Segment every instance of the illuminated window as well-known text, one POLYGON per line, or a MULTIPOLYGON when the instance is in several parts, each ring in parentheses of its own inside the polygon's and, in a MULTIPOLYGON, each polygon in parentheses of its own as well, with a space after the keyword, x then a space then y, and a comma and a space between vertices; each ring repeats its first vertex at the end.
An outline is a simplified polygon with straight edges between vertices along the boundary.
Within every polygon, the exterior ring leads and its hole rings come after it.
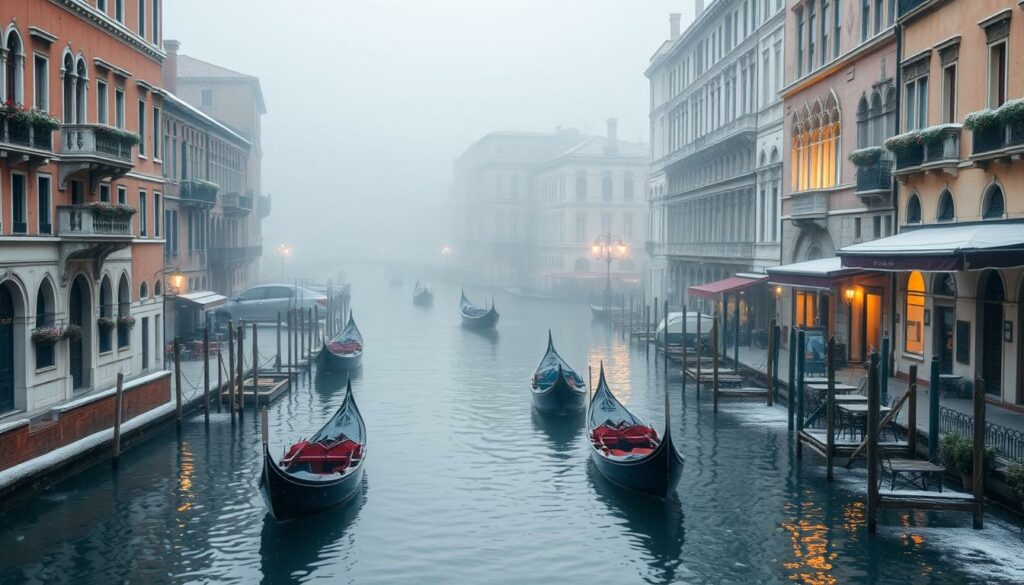
POLYGON ((823 105, 818 101, 813 107, 805 108, 803 114, 798 113, 793 120, 792 157, 792 188, 794 192, 834 187, 838 182, 838 165, 841 133, 840 112, 835 96, 830 94, 823 105))
POLYGON ((924 278, 920 272, 915 271, 910 274, 907 284, 905 316, 905 350, 909 353, 921 355, 924 350, 924 326, 925 296, 924 278))
POLYGON ((804 291, 796 291, 795 298, 796 307, 795 308, 795 326, 803 328, 811 327, 815 327, 815 313, 816 300, 815 293, 804 291))

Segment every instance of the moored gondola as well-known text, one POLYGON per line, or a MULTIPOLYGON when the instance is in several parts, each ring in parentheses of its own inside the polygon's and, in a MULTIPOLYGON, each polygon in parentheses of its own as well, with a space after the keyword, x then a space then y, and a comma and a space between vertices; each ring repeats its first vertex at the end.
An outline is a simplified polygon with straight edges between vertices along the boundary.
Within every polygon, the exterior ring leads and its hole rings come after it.
POLYGON ((485 308, 479 307, 470 302, 462 291, 460 302, 460 311, 463 326, 479 329, 489 329, 495 327, 499 319, 499 315, 494 306, 493 299, 490 308, 485 308))
POLYGON ((598 320, 603 320, 608 317, 609 311, 606 307, 602 306, 594 305, 592 301, 590 307, 593 319, 598 320))
POLYGON ((348 324, 333 338, 325 342, 320 353, 323 367, 328 371, 337 370, 352 370, 360 367, 363 353, 363 338, 350 311, 348 324))
POLYGON ((433 300, 433 293, 432 288, 429 283, 423 282, 417 279, 413 294, 413 298, 414 304, 421 306, 428 306, 432 304, 433 300))
POLYGON ((599 471, 608 479, 617 485, 659 498, 665 498, 677 483, 682 472, 684 461, 672 442, 668 398, 667 393, 665 399, 665 415, 666 421, 664 436, 660 437, 653 428, 634 415, 617 400, 608 387, 602 364, 598 385, 591 400, 586 423, 587 433, 591 447, 591 457, 599 471))
POLYGON ((581 411, 586 407, 587 388, 583 380, 565 361, 557 352, 553 345, 552 336, 550 330, 547 349, 531 381, 533 405, 540 411, 551 414, 566 415, 581 411))
POLYGON ((360 492, 366 451, 366 431, 364 423, 353 396, 349 381, 343 402, 332 418, 314 435, 289 447, 279 462, 275 462, 270 454, 266 426, 266 410, 263 415, 263 463, 259 487, 270 512, 276 520, 283 521, 308 516, 344 503, 360 492))

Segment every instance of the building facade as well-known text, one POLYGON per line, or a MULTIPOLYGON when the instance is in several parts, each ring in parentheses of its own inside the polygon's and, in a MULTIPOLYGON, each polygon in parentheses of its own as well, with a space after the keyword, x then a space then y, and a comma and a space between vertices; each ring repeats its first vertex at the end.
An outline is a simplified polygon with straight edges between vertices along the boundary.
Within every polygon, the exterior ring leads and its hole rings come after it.
POLYGON ((0 23, 0 152, 0 341, 0 418, 6 413, 37 413, 114 384, 118 372, 130 380, 160 369, 163 312, 162 235, 158 228, 164 181, 158 128, 164 102, 160 94, 162 14, 159 2, 125 2, 12 0, 5 3, 0 23))
POLYGON ((958 381, 966 395, 979 377, 990 401, 1024 405, 1024 343, 1020 343, 1024 297, 1024 199, 1014 195, 1019 181, 1024 182, 1024 79, 1013 75, 1024 61, 1024 14, 1016 0, 964 0, 956 1, 908 0, 900 2, 903 55, 901 63, 901 115, 906 131, 889 142, 898 179, 899 235, 876 242, 846 247, 840 253, 846 266, 887 271, 896 281, 893 365, 900 375, 906 375, 911 365, 919 365, 919 377, 927 379, 931 360, 936 357, 940 371, 958 381))
MULTIPOLYGON (((717 0, 706 6, 698 0, 696 20, 681 34, 678 14, 670 16, 670 38, 656 51, 645 74, 650 80, 651 165, 648 188, 652 294, 668 300, 675 306, 694 303, 689 288, 741 274, 764 274, 768 267, 778 264, 781 233, 779 222, 783 156, 783 105, 777 94, 783 81, 783 5, 781 1, 717 0)), ((764 327, 774 312, 766 287, 753 294, 736 297, 741 321, 747 329, 764 327)))
POLYGON ((536 275, 532 284, 538 290, 579 297, 603 290, 608 269, 612 270, 617 290, 638 287, 646 260, 644 246, 647 203, 643 197, 649 157, 647 145, 618 140, 617 120, 609 119, 606 137, 591 137, 537 166, 536 240, 535 245, 536 275), (624 256, 612 258, 610 268, 604 261, 593 257, 591 247, 599 236, 618 238, 627 246, 624 256))
POLYGON ((862 362, 890 336, 893 296, 890 275, 873 271, 844 270, 835 252, 844 246, 890 236, 894 230, 892 161, 881 145, 898 131, 897 52, 894 1, 788 0, 786 8, 786 79, 782 94, 785 103, 783 212, 780 269, 770 269, 781 323, 784 327, 819 327, 835 337, 842 357, 852 362, 862 362))

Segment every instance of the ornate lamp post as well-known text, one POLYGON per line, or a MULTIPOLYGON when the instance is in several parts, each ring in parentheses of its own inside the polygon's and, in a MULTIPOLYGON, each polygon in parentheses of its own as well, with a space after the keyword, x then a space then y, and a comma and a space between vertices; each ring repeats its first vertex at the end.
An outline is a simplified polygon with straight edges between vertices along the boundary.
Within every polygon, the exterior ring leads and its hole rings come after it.
POLYGON ((291 249, 286 245, 281 243, 275 250, 275 252, 279 257, 281 261, 281 278, 283 282, 284 276, 285 262, 286 258, 290 255, 291 249))
POLYGON ((449 259, 452 254, 452 247, 446 243, 441 250, 442 257, 443 255, 445 259, 445 271, 448 272, 449 270, 449 259))
POLYGON ((625 258, 628 252, 628 247, 619 236, 610 233, 599 236, 594 242, 591 249, 593 255, 596 260, 603 260, 606 264, 606 284, 604 306, 607 309, 610 303, 611 291, 610 269, 611 263, 614 258, 625 258))

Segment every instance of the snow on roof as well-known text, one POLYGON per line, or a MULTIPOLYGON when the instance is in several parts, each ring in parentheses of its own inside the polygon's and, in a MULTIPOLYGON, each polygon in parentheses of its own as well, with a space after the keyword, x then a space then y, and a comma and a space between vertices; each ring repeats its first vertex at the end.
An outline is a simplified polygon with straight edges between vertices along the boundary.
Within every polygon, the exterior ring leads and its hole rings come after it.
POLYGON ((1024 223, 991 223, 987 224, 940 226, 916 229, 888 237, 844 247, 839 251, 839 255, 854 254, 887 255, 915 255, 946 254, 974 250, 983 250, 1024 245, 1024 223))

